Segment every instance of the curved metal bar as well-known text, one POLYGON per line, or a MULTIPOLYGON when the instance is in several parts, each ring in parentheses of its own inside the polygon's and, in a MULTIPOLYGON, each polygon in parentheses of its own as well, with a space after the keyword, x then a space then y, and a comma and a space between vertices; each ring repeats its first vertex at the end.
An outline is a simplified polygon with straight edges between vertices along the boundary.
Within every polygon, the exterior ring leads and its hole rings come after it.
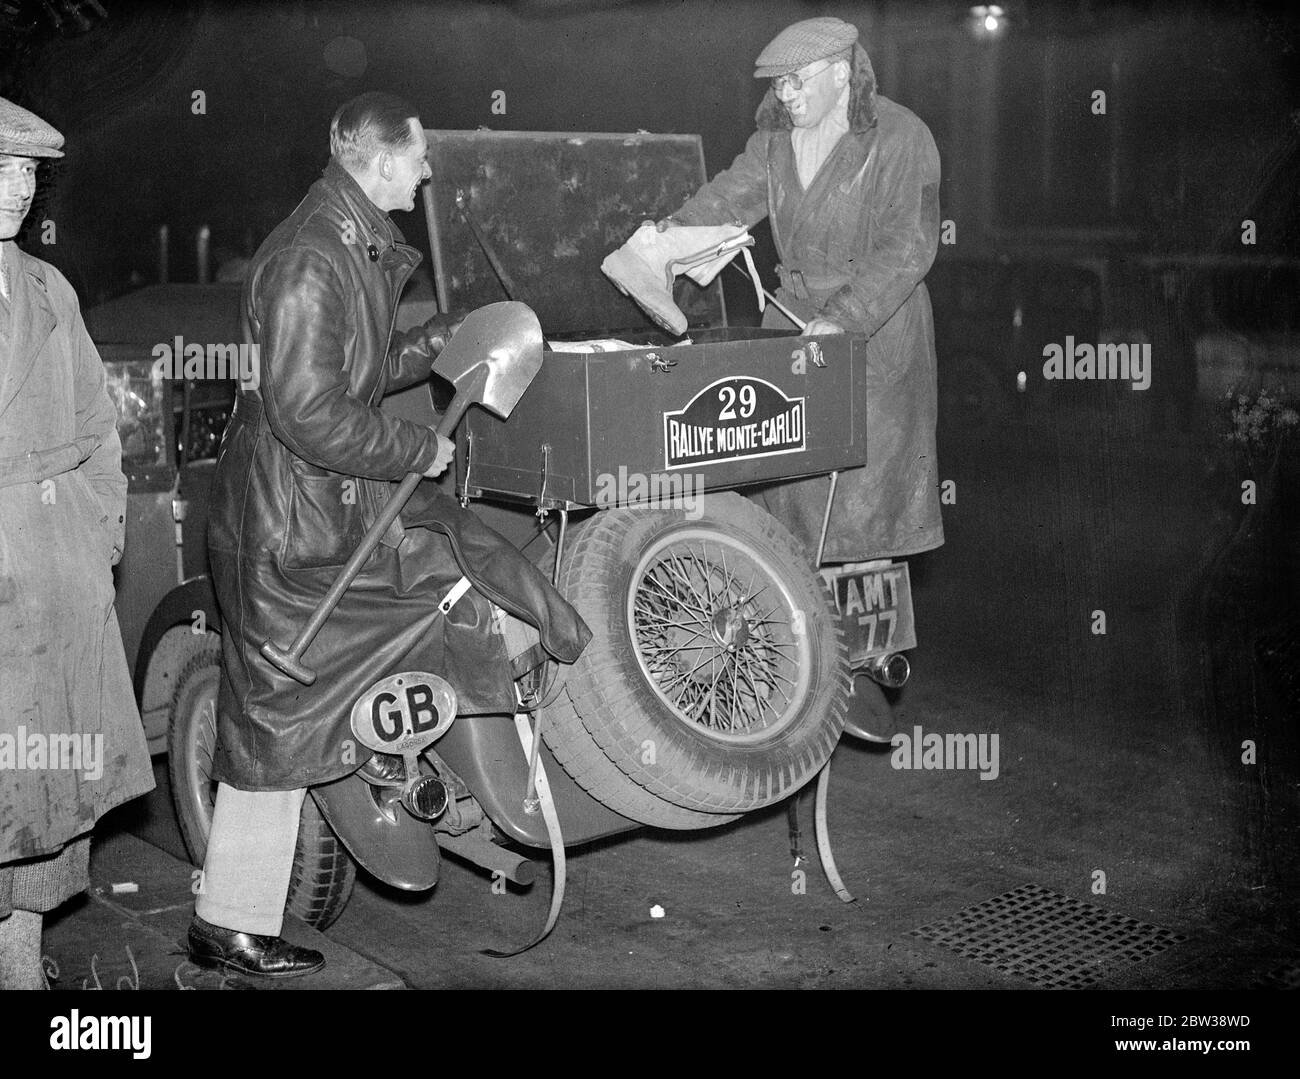
MULTIPOLYGON (((508 951, 484 949, 481 954, 496 958, 506 958, 521 954, 535 946, 547 937, 557 923, 563 901, 566 881, 566 857, 560 824, 544 767, 538 754, 536 758, 537 770, 535 779, 537 798, 547 830, 554 864, 554 875, 551 902, 547 920, 535 938, 526 944, 508 951)), ((526 714, 516 714, 514 718, 517 732, 525 755, 531 758, 540 741, 540 733, 534 734, 526 714)))
POLYGON ((846 888, 836 866, 831 848, 827 817, 827 800, 830 770, 829 759, 818 777, 816 792, 814 821, 817 845, 823 868, 828 880, 839 898, 845 903, 854 902, 855 898, 846 888))

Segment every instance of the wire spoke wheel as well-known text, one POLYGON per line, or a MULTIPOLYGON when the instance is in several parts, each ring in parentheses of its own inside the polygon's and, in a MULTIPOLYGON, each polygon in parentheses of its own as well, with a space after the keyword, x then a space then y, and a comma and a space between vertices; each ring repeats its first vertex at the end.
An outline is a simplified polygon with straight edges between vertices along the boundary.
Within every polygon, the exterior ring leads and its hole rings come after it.
POLYGON ((628 620, 635 652, 645 677, 680 720, 720 740, 736 743, 754 742, 773 734, 794 720, 808 693, 811 652, 805 617, 779 574, 752 550, 708 530, 691 530, 666 537, 649 548, 634 571, 629 596, 628 620))
POLYGON ((680 829, 709 827, 787 797, 814 776, 829 757, 844 726, 849 676, 847 654, 829 595, 803 549, 777 521, 750 500, 730 492, 709 494, 698 516, 646 505, 600 510, 576 529, 561 566, 560 587, 594 632, 591 644, 567 673, 564 697, 547 711, 543 734, 555 755, 576 782, 619 813, 647 824, 680 829))

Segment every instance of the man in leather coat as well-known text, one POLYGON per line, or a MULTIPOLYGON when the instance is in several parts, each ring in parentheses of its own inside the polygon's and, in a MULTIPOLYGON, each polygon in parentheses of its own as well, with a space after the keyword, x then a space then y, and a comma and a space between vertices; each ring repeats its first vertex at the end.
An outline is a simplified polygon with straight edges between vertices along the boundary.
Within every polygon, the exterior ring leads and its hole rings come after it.
POLYGON ((430 670, 448 679, 457 691, 460 713, 514 712, 517 700, 488 600, 539 628, 542 645, 558 660, 573 662, 591 635, 579 616, 519 552, 430 484, 421 485, 302 658, 320 673, 310 687, 285 676, 259 654, 262 641, 290 642, 389 497, 391 486, 412 471, 434 478, 452 461, 453 444, 422 425, 387 415, 377 407, 385 394, 426 378, 451 329, 443 316, 396 337, 392 332, 401 290, 421 258, 390 221, 389 211, 413 209, 418 187, 430 177, 425 136, 413 108, 391 95, 370 93, 342 105, 330 125, 331 161, 302 203, 264 242, 250 266, 243 303, 259 361, 257 385, 242 385, 219 452, 212 497, 209 549, 223 629, 223 661, 213 773, 220 785, 188 949, 195 963, 269 976, 303 975, 324 965, 321 953, 287 944, 280 934, 303 798, 307 787, 340 778, 367 763, 369 752, 356 744, 348 723, 352 704, 375 680, 403 670, 430 670), (436 607, 463 574, 475 585, 445 616, 436 607))

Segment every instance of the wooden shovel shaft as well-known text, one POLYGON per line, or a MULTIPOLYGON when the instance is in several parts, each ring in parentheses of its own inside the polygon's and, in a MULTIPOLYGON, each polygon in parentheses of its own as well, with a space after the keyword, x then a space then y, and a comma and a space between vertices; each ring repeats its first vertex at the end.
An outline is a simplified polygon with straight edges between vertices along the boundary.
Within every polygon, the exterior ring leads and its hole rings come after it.
POLYGON ((733 261, 730 265, 753 283, 756 287, 760 288, 766 298, 779 310, 789 318, 801 332, 806 329, 807 323, 796 315, 770 292, 751 276, 744 268, 733 261))
MULTIPOLYGON (((302 663, 301 658, 379 543, 382 537, 400 513, 423 477, 422 473, 412 472, 405 477, 369 528, 358 546, 293 642, 287 652, 268 639, 261 647, 262 655, 280 670, 303 684, 311 685, 317 674, 302 663)), ((459 390, 436 427, 437 435, 449 437, 466 409, 473 402, 473 390, 459 390)))

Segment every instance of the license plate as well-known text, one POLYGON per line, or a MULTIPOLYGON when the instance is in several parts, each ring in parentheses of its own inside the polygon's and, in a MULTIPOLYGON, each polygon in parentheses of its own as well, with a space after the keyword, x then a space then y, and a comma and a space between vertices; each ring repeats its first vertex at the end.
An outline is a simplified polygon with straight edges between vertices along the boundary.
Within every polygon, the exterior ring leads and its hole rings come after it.
POLYGON ((855 667, 870 658, 915 647, 916 640, 907 563, 897 563, 862 569, 853 564, 821 572, 832 591, 848 646, 851 664, 855 667))
POLYGON ((351 727, 358 739, 371 750, 397 755, 420 752, 447 731, 456 716, 457 700, 454 688, 441 676, 427 672, 409 671, 393 675, 374 683, 354 704, 351 714, 351 727))

